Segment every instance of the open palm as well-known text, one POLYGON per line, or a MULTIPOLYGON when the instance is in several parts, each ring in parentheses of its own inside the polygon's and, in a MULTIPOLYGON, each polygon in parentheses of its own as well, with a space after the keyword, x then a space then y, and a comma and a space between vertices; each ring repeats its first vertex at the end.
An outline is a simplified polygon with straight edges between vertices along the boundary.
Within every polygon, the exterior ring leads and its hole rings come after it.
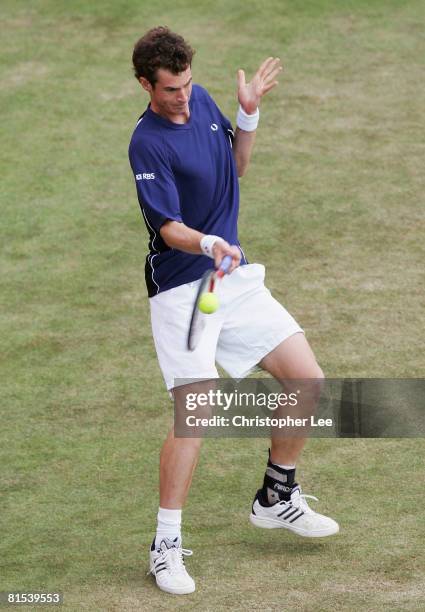
POLYGON ((244 70, 238 70, 238 100, 244 111, 248 114, 253 114, 257 108, 263 95, 264 95, 278 84, 276 77, 282 69, 279 58, 269 57, 263 62, 250 82, 246 83, 244 70))

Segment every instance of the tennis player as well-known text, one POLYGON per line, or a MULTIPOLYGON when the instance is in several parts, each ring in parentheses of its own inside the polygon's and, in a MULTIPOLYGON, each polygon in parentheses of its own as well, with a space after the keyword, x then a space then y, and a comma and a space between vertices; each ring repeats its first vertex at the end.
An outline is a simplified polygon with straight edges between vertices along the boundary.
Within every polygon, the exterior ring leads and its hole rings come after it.
MULTIPOLYGON (((243 378, 259 365, 279 381, 310 378, 315 396, 320 392, 323 374, 299 324, 272 296, 264 285, 264 266, 248 263, 238 239, 237 226, 239 203, 238 177, 243 176, 249 164, 259 120, 259 106, 263 97, 276 86, 281 67, 279 58, 269 57, 263 62, 250 82, 246 82, 243 69, 237 72, 237 92, 239 103, 235 130, 206 90, 193 82, 191 68, 194 51, 183 38, 163 26, 147 32, 135 45, 133 55, 135 76, 150 98, 150 103, 136 125, 129 147, 129 157, 135 180, 139 202, 149 236, 149 253, 146 259, 145 272, 155 347, 167 389, 172 392, 176 405, 183 402, 189 386, 177 386, 175 379, 213 379, 218 377, 216 361, 234 378, 243 378), (226 254, 232 257, 231 275, 223 279, 220 289, 221 308, 213 316, 194 352, 187 351, 187 333, 196 287, 204 272, 212 267, 211 257, 217 266, 226 254)), ((150 550, 150 569, 160 589, 176 595, 195 591, 195 583, 186 570, 183 557, 191 552, 182 548, 181 516, 200 450, 201 438, 176 438, 171 429, 162 447, 160 458, 160 505, 157 517, 157 531, 150 550)), ((306 439, 272 437, 263 485, 255 495, 250 516, 253 525, 266 528, 284 528, 306 537, 327 536, 338 532, 338 524, 333 520, 315 512, 309 507, 295 479, 296 463, 306 439)))

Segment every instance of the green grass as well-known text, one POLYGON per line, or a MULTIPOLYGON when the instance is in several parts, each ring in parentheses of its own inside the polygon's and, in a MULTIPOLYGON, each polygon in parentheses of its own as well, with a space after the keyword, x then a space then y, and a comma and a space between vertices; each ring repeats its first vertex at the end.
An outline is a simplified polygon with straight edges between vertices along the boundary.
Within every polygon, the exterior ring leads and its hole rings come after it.
POLYGON ((184 516, 185 545, 196 553, 188 563, 199 589, 183 600, 160 593, 145 572, 147 547, 153 534, 158 498, 158 452, 173 413, 157 365, 151 335, 143 272, 147 241, 127 160, 127 147, 135 121, 147 103, 130 71, 132 43, 149 27, 163 23, 184 34, 197 50, 192 72, 233 120, 236 111, 235 73, 242 66, 249 76, 266 55, 280 55, 286 68, 280 85, 262 105, 260 127, 251 169, 241 182, 240 238, 249 259, 266 264, 268 286, 302 324, 327 377, 420 377, 424 375, 423 345, 423 151, 424 3, 414 0, 404 3, 387 0, 339 2, 328 0, 212 3, 125 1, 3 0, 0 9, 0 101, 3 112, 1 133, 2 286, 0 319, 2 414, 0 437, 0 589, 59 589, 65 593, 65 610, 252 610, 423 610, 424 605, 422 534, 423 529, 423 440, 311 440, 299 465, 303 488, 321 498, 318 508, 340 520, 341 535, 324 542, 301 541, 288 534, 255 530, 246 522, 252 497, 263 475, 266 443, 260 440, 207 440, 184 516))

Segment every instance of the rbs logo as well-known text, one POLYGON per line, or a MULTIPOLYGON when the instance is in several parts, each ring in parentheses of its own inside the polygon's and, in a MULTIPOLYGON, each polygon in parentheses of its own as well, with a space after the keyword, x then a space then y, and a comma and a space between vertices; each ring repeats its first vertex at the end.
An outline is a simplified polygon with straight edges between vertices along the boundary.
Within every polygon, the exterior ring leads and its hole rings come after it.
POLYGON ((136 176, 135 177, 137 181, 144 180, 148 180, 155 179, 155 174, 153 173, 145 173, 141 174, 136 174, 136 176))

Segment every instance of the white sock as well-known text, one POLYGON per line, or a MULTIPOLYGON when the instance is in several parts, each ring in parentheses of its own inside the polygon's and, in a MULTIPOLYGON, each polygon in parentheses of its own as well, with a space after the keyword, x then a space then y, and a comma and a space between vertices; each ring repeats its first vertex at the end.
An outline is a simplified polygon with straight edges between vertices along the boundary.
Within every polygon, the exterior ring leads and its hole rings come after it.
POLYGON ((275 465, 283 469, 288 470, 292 470, 296 468, 296 466, 294 465, 290 465, 274 464, 275 465))
POLYGON ((159 507, 157 518, 157 528, 155 540, 155 547, 159 548, 162 539, 167 538, 174 540, 176 537, 181 538, 181 521, 182 509, 167 509, 159 507))

